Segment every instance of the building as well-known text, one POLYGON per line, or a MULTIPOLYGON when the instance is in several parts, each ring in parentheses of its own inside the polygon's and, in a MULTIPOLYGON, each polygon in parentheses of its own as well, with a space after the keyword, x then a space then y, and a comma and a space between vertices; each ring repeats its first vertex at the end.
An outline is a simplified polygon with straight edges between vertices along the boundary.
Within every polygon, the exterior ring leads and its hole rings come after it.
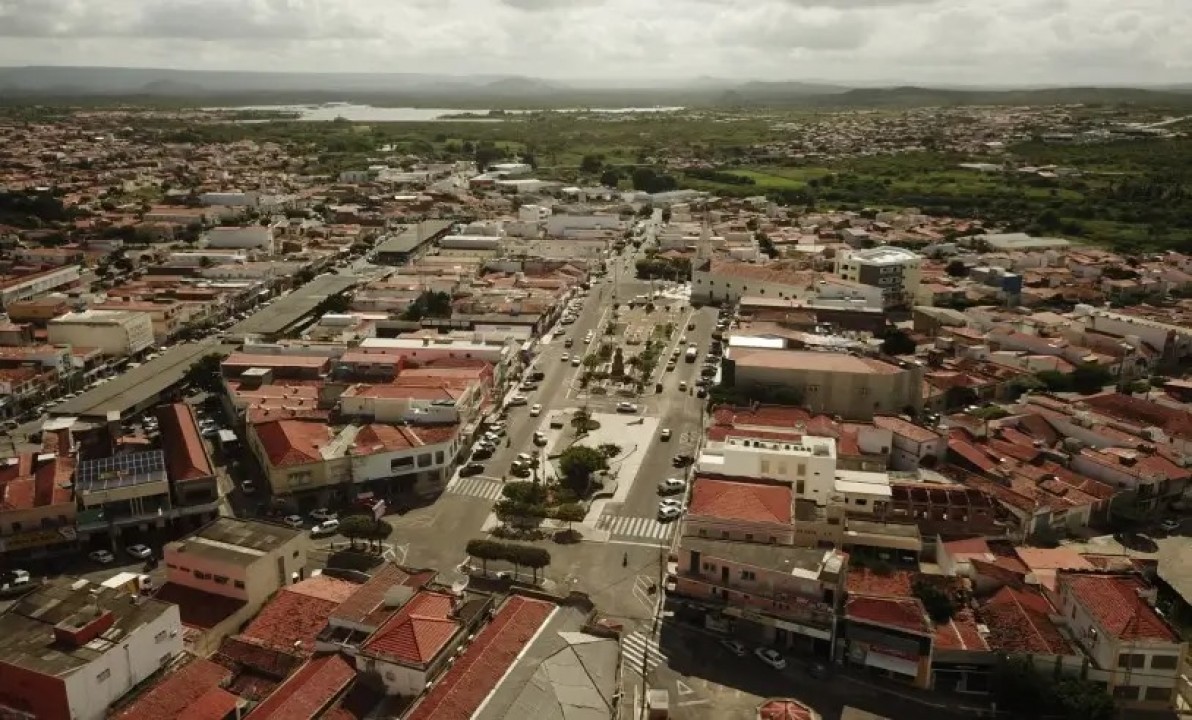
POLYGON ((455 223, 449 221, 435 221, 420 222, 413 226, 404 228, 396 234, 385 236, 379 239, 375 247, 374 256, 376 262, 383 265, 404 265, 434 242, 448 233, 455 223))
POLYGON ((879 414, 901 414, 908 411, 917 412, 923 405, 923 369, 918 363, 841 353, 778 349, 731 347, 724 360, 722 374, 724 385, 760 389, 779 387, 789 388, 803 395, 802 405, 812 412, 838 416, 850 420, 868 420, 879 414))
POLYGON ((777 301, 788 300, 809 304, 822 304, 834 307, 882 308, 883 303, 881 290, 864 284, 826 276, 814 272, 795 268, 783 263, 758 264, 726 260, 712 259, 693 268, 691 302, 699 304, 733 304, 746 297, 777 301))
POLYGON ((896 416, 881 415, 873 418, 874 426, 891 431, 892 443, 890 456, 892 469, 904 471, 914 470, 923 465, 933 465, 943 460, 947 450, 947 441, 940 433, 896 416))
POLYGON ((73 265, 34 273, 26 275, 14 276, 0 275, 0 309, 7 308, 10 303, 35 299, 53 291, 74 286, 80 281, 81 268, 73 265))
POLYGON ((225 249, 245 249, 262 251, 267 254, 273 254, 275 249, 275 240, 272 228, 258 225, 240 227, 226 226, 213 228, 205 233, 203 237, 203 246, 210 248, 225 249))
POLYGON ((0 616, 0 716, 44 720, 99 720, 116 701, 158 672, 183 651, 183 635, 178 606, 151 597, 136 595, 124 588, 111 588, 79 580, 57 579, 42 586, 22 598, 0 616))
MULTIPOLYGON (((835 439, 815 436, 772 432, 738 431, 722 434, 714 427, 697 461, 697 467, 700 472, 725 476, 756 478, 781 482, 793 488, 795 498, 815 500, 820 505, 826 504, 832 494, 837 467, 835 439)), ((787 501, 787 513, 789 517, 791 503, 787 501)))
POLYGON ((21 566, 22 561, 72 553, 77 550, 76 505, 72 481, 75 463, 72 458, 41 454, 23 453, 16 457, 0 460, 0 555, 8 566, 21 566))
POLYGON ((159 678, 149 687, 142 690, 128 703, 114 710, 110 716, 114 720, 160 720, 164 718, 186 718, 190 720, 221 720, 232 715, 239 709, 242 713, 246 708, 246 701, 225 689, 233 677, 232 671, 212 661, 184 654, 159 678))
POLYGON ((1057 609, 1066 622, 1070 634, 1095 664, 1107 685, 1107 690, 1123 708, 1137 710, 1169 710, 1175 707, 1188 647, 1179 634, 1154 608, 1156 590, 1136 574, 1069 571, 1059 570, 1056 577, 1059 600, 1057 609))
POLYGON ((874 248, 841 250, 836 257, 836 274, 846 280, 882 289, 884 307, 902 307, 913 305, 920 282, 922 258, 911 250, 893 246, 883 246, 874 248))
POLYGON ((105 355, 113 357, 135 356, 153 347, 155 338, 152 316, 148 313, 104 310, 89 310, 82 312, 69 313, 52 320, 47 324, 48 341, 53 344, 99 348, 105 355))
POLYGON ((460 598, 450 593, 421 590, 409 597, 396 613, 362 645, 355 661, 358 671, 372 674, 380 678, 387 695, 415 697, 443 672, 463 639, 465 625, 458 614, 460 598))
POLYGON ((931 680, 932 653, 935 628, 918 598, 876 596, 851 592, 844 604, 841 640, 838 645, 838 658, 846 664, 866 669, 877 674, 922 688, 929 687, 931 680))

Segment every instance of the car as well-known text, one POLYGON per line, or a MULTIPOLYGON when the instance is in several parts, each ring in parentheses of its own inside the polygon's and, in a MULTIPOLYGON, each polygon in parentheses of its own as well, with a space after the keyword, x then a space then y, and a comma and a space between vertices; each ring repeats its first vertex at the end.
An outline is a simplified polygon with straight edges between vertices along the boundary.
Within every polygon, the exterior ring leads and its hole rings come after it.
POLYGON ((93 561, 105 565, 114 562, 115 558, 114 554, 108 550, 104 549, 98 549, 88 553, 88 558, 93 561))
POLYGON ((571 358, 571 367, 579 367, 581 364, 581 356, 577 354, 571 358))
POLYGON ((667 478, 659 483, 658 488, 659 493, 666 494, 682 491, 686 489, 686 481, 682 478, 667 478))
POLYGON ((334 512, 327 508, 319 508, 310 512, 309 515, 314 521, 325 521, 336 520, 338 517, 338 513, 334 512))
POLYGON ((493 455, 493 449, 485 447, 480 447, 473 452, 471 456, 471 461, 478 461, 490 459, 493 455))
POLYGON ((719 644, 737 657, 744 657, 747 651, 745 645, 739 641, 730 639, 722 639, 719 644))
POLYGON ((572 348, 574 343, 574 339, 570 337, 569 337, 565 339, 564 343, 564 347, 567 348, 572 348))
POLYGON ((467 477, 477 475, 483 473, 486 467, 483 464, 475 462, 470 462, 461 467, 459 471, 460 477, 467 477))
POLYGON ((665 498, 659 501, 659 507, 673 507, 681 509, 683 508, 683 501, 676 498, 665 498))
POLYGON ((696 397, 701 399, 707 397, 707 389, 703 386, 699 386, 696 390, 696 397))
POLYGON ((676 368, 676 362, 673 360, 667 362, 665 369, 668 372, 673 372, 676 368))
POLYGON ((545 434, 541 432, 535 432, 533 436, 533 444, 540 447, 545 446, 548 442, 547 438, 545 434))
POLYGON ((677 468, 689 466, 694 463, 694 457, 689 454, 677 454, 672 459, 672 465, 677 468))
POLYGON ((671 430, 668 428, 663 428, 660 433, 660 440, 664 442, 670 440, 671 436, 671 430))
POLYGON ((541 415, 542 409, 542 405, 536 403, 530 408, 529 415, 532 417, 537 417, 541 415))
POLYGON ((519 453, 516 457, 516 461, 526 464, 534 462, 536 455, 529 453, 519 453))
POLYGON ((619 402, 616 407, 616 411, 620 413, 627 413, 632 414, 638 412, 638 408, 635 404, 628 402, 619 402))
POLYGON ((1164 531, 1169 533, 1178 530, 1181 526, 1181 521, 1174 519, 1166 519, 1160 523, 1160 528, 1164 531))
POLYGON ((681 381, 678 386, 678 390, 681 392, 685 392, 688 390, 688 386, 687 382, 683 381, 681 381))
POLYGON ((126 547, 127 554, 134 558, 143 560, 151 558, 153 554, 152 550, 147 546, 143 544, 135 544, 126 547))
POLYGON ((309 532, 312 537, 333 535, 338 533, 338 529, 340 524, 337 519, 329 519, 314 525, 309 532))
POLYGON ((510 473, 516 477, 521 478, 527 478, 531 476, 532 472, 531 468, 525 464, 515 463, 511 466, 510 473))
POLYGON ((568 363, 570 360, 570 353, 563 353, 561 357, 561 362, 568 363))
POLYGON ((510 397, 508 404, 510 406, 523 406, 528 404, 528 398, 522 394, 518 393, 510 397))
POLYGON ((696 323, 693 321, 689 321, 687 325, 687 330, 690 331, 694 331, 696 328, 696 323))
POLYGON ((780 653, 770 648, 762 648, 760 647, 755 649, 754 653, 756 657, 769 666, 777 670, 785 669, 786 665, 786 660, 780 653))
POLYGON ((526 380, 520 385, 520 389, 526 392, 532 392, 537 390, 539 386, 538 382, 531 380, 526 380))
POLYGON ((303 518, 298 515, 288 515, 283 518, 282 522, 287 525, 294 528, 302 528, 304 524, 303 518))
POLYGON ((682 509, 683 508, 671 505, 660 505, 658 509, 658 520, 664 522, 676 519, 682 515, 682 509))

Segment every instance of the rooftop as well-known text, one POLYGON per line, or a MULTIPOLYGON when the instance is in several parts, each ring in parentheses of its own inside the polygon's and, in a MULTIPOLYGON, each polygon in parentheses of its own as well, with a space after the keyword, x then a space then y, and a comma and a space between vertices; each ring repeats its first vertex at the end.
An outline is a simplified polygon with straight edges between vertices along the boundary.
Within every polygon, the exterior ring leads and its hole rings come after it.
POLYGON ((364 584, 357 587, 350 597, 346 598, 332 614, 332 618, 347 622, 368 624, 374 626, 397 611, 384 608, 384 599, 392 587, 400 585, 417 588, 422 587, 434 577, 434 571, 411 572, 395 564, 387 563, 380 567, 364 584))
POLYGON ((312 312, 320 304, 329 297, 336 295, 354 286, 358 280, 355 276, 341 274, 329 274, 318 277, 283 297, 260 309, 248 318, 229 329, 228 334, 234 336, 249 334, 274 335, 281 333, 312 312))
POLYGON ((1006 585, 980 607, 979 617, 989 630, 988 643, 993 649, 1006 652, 1018 652, 1057 655, 1068 655, 1073 653, 1073 648, 1049 618, 1057 613, 1046 598, 1036 590, 1025 588, 1020 590, 1006 585))
POLYGON ((470 720, 516 661, 521 652, 531 643, 557 610, 554 604, 517 595, 508 598, 485 628, 480 632, 462 655, 408 714, 405 720, 470 720))
POLYGON ((198 428, 193 409, 190 405, 182 402, 159 407, 157 412, 162 440, 162 445, 166 450, 166 462, 170 479, 176 483, 213 478, 214 471, 198 428))
POLYGON ((715 557, 779 573, 816 580, 824 573, 839 573, 842 567, 842 558, 833 549, 807 548, 773 544, 732 541, 686 536, 681 540, 681 547, 685 550, 697 551, 706 557, 715 557))
POLYGON ((279 525, 251 520, 244 520, 227 517, 220 517, 187 537, 167 544, 166 551, 201 555, 223 562, 250 565, 264 556, 277 550, 291 541, 303 535, 303 531, 279 525))
POLYGON ((74 484, 79 493, 104 492, 126 487, 166 481, 167 477, 164 452, 160 450, 146 451, 120 454, 98 459, 82 461, 76 470, 74 484))
POLYGON ((922 604, 917 598, 896 598, 869 596, 858 594, 851 594, 845 602, 845 615, 849 621, 871 623, 918 634, 932 636, 936 630, 930 621, 922 604))
POLYGON ((426 667, 437 657, 461 628, 459 621, 454 618, 455 598, 449 594, 422 590, 409 599, 396 614, 369 639, 361 649, 364 654, 416 667, 426 667))
POLYGON ((691 499, 688 510, 688 515, 721 519, 790 525, 792 517, 791 512, 792 492, 790 487, 785 485, 773 485, 716 479, 697 476, 693 483, 691 499))
POLYGON ((1104 574, 1061 571, 1057 576, 1058 586, 1062 596, 1066 591, 1096 619, 1101 628, 1119 640, 1132 641, 1146 641, 1178 643, 1181 639, 1168 623, 1157 613, 1144 596, 1152 588, 1137 574, 1104 574))
POLYGON ((110 716, 115 720, 159 720, 184 717, 194 720, 222 720, 237 704, 238 698, 222 688, 231 679, 232 673, 225 667, 204 659, 191 656, 185 663, 172 667, 167 673, 138 695, 134 701, 110 716))
POLYGON ((282 588, 261 610, 240 635, 267 646, 308 655, 313 651, 316 638, 333 612, 359 585, 327 576, 316 576, 282 588))
POLYGON ((814 372, 825 372, 860 375, 886 375, 902 373, 903 369, 896 365, 874 358, 862 357, 845 353, 792 350, 758 349, 741 349, 733 349, 732 358, 738 366, 814 372))
POLYGON ((338 654, 330 654, 313 658, 275 690, 269 697, 246 716, 246 720, 295 720, 299 718, 316 718, 331 705, 356 677, 356 670, 349 660, 338 654))
POLYGON ((866 263, 880 265, 891 265, 922 260, 921 256, 914 252, 901 247, 891 246, 879 246, 871 248, 852 250, 848 252, 848 257, 853 258, 866 263))

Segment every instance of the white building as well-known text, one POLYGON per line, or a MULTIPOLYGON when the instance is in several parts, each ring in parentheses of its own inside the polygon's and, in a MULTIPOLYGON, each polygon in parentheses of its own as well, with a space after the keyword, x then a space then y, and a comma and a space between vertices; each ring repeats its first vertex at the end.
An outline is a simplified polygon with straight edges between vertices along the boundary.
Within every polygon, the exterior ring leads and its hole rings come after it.
POLYGON ((624 232, 626 225, 617 215, 600 215, 553 215, 546 219, 546 231, 548 235, 566 237, 593 231, 601 231, 624 232))
POLYGON ((274 237, 272 228, 257 225, 239 227, 227 226, 213 228, 204 235, 204 246, 211 248, 235 248, 260 250, 269 253, 274 252, 274 237))
POLYGON ((842 250, 836 257, 836 274, 846 280, 880 288, 883 292, 885 308, 912 305, 920 283, 922 257, 910 250, 892 246, 881 246, 872 248, 855 250, 842 250))
POLYGON ((782 481, 791 485, 796 499, 811 499, 822 505, 827 504, 833 493, 836 474, 837 458, 836 442, 833 438, 791 434, 789 439, 761 439, 754 437, 747 431, 731 430, 721 439, 710 437, 697 461, 698 472, 735 477, 748 477, 782 481))
POLYGON ((791 269, 780 263, 753 263, 714 259, 693 269, 692 302, 718 304, 733 304, 745 297, 755 297, 770 300, 790 300, 805 304, 821 304, 839 307, 883 308, 883 294, 878 288, 811 271, 791 269))
POLYGON ((0 308, 6 307, 13 302, 35 299, 57 289, 76 284, 80 278, 80 266, 72 265, 3 281, 0 281, 0 308))
POLYGON ((82 312, 68 313, 50 321, 47 326, 48 340, 52 344, 99 348, 105 355, 119 357, 136 355, 152 347, 155 341, 151 314, 140 312, 89 310, 82 312))
POLYGON ((113 704, 157 672, 183 651, 183 632, 178 605, 135 594, 125 587, 115 588, 92 584, 83 579, 71 581, 58 579, 36 589, 0 616, 0 715, 17 718, 52 718, 66 720, 101 720, 113 704))
POLYGON ((444 340, 424 338, 367 338, 360 343, 359 350, 367 352, 397 352, 416 362, 439 358, 476 359, 482 360, 498 366, 505 362, 512 353, 512 347, 507 343, 489 344, 464 340, 448 339, 444 340))

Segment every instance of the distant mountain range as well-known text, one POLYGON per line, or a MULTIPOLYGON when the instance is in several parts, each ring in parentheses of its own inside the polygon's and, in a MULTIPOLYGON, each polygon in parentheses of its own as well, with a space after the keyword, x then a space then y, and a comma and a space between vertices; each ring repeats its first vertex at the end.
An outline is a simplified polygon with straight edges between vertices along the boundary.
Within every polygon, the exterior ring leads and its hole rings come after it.
POLYGON ((618 87, 615 81, 555 81, 529 77, 498 75, 459 76, 411 73, 288 73, 193 71, 172 69, 28 66, 0 68, 0 103, 12 104, 54 100, 81 99, 165 100, 237 105, 340 101, 397 105, 473 108, 654 106, 895 107, 979 104, 1132 103, 1192 105, 1192 84, 1158 88, 1076 87, 1009 89, 901 86, 895 87, 850 87, 831 83, 739 81, 708 77, 646 84, 639 80, 629 87, 618 87))

